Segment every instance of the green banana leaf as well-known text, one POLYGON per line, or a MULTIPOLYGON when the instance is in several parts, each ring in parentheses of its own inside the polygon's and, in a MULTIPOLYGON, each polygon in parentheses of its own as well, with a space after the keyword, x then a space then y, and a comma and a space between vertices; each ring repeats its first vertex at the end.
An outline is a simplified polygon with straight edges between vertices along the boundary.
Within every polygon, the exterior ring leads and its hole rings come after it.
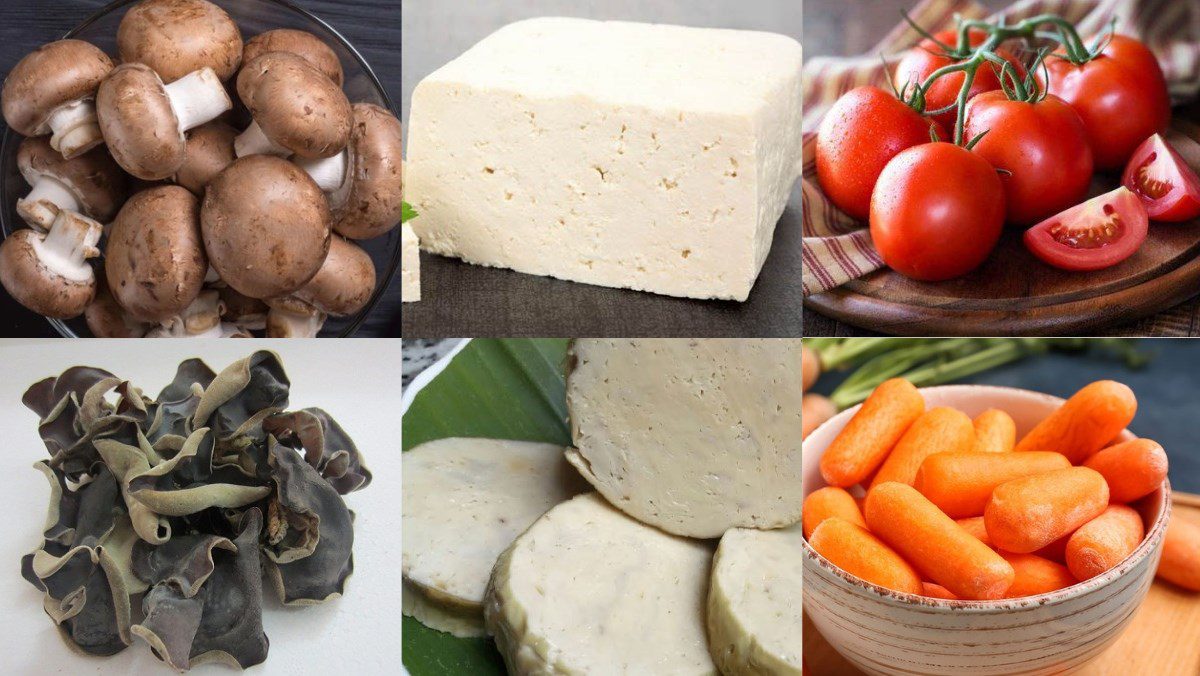
MULTIPOLYGON (((402 419, 402 447, 405 451, 427 441, 454 436, 471 436, 536 441, 570 445, 563 371, 565 362, 567 339, 475 339, 452 358, 451 362, 416 395, 402 419)), ((472 675, 505 674, 504 664, 491 639, 462 639, 428 628, 406 615, 402 625, 402 661, 412 676, 472 675)))

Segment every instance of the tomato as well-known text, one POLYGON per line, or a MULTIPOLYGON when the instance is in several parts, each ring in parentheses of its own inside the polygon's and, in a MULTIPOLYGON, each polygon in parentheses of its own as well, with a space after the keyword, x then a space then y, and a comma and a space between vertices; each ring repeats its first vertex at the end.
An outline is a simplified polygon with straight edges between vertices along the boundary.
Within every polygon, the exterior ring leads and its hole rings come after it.
POLYGON ((871 200, 870 229, 872 239, 884 261, 896 271, 908 277, 925 281, 940 281, 963 275, 979 266, 995 247, 1003 228, 1005 209, 1004 189, 996 170, 984 158, 951 143, 939 142, 913 147, 897 155, 885 168, 878 180, 871 200))
MULTIPOLYGON (((907 53, 898 64, 894 76, 896 87, 900 88, 910 83, 921 83, 936 70, 961 61, 946 56, 942 48, 934 41, 925 39, 907 53)), ((964 81, 965 73, 955 72, 940 78, 933 83, 926 94, 926 110, 931 111, 956 103, 964 81)), ((1001 89, 999 69, 991 64, 986 64, 978 69, 968 96, 973 97, 984 92, 1001 89)), ((1025 71, 1018 57, 1007 49, 1000 47, 994 51, 999 56, 1015 66, 1020 77, 1024 77, 1025 71)), ((953 129, 957 119, 957 110, 935 116, 939 123, 946 129, 953 129)), ((954 29, 934 34, 938 41, 953 46, 957 45, 958 33, 954 29)), ((988 38, 987 32, 971 30, 968 37, 972 47, 978 47, 988 38)))
POLYGON ((841 210, 856 219, 866 219, 869 213, 872 190, 881 171, 894 156, 912 146, 929 142, 932 122, 918 114, 890 93, 876 87, 865 86, 851 90, 838 99, 822 120, 818 131, 816 158, 818 180, 826 196, 841 210))
POLYGON ((1085 124, 1096 165, 1100 169, 1115 169, 1123 166, 1135 150, 1146 138, 1165 129, 1171 116, 1170 99, 1164 75, 1152 52, 1135 39, 1115 34, 1111 42, 1098 57, 1081 65, 1076 65, 1061 57, 1062 49, 1046 60, 1047 69, 1037 69, 1037 78, 1049 92, 1060 97, 1076 109, 1085 124), (1047 70, 1050 82, 1045 81, 1047 70))
POLYGON ((1050 265, 1072 271, 1096 270, 1113 266, 1134 254, 1146 238, 1148 226, 1147 214, 1138 197, 1124 186, 1084 202, 1038 224, 1026 231, 1024 238, 1025 245, 1034 255, 1050 265))
POLYGON ((982 93, 968 103, 964 137, 970 139, 987 132, 972 149, 995 167, 1010 172, 1000 177, 1005 189, 1008 222, 1021 225, 1033 224, 1078 203, 1086 196, 1093 173, 1093 160, 1085 129, 1077 113, 1065 102, 1051 94, 1036 102, 1011 101, 1002 90, 982 93))
POLYGON ((1149 218, 1156 221, 1177 222, 1190 220, 1200 215, 1200 178, 1160 134, 1155 134, 1138 147, 1124 172, 1121 183, 1141 199, 1149 218))

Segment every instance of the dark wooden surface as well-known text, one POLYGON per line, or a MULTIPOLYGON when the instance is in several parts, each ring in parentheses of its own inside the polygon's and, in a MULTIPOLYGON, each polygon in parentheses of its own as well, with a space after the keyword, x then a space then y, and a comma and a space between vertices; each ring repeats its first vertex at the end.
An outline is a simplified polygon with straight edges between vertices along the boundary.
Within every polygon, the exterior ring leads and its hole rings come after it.
MULTIPOLYGON (((295 4, 320 17, 349 40, 362 54, 383 84, 395 106, 400 101, 400 0, 290 0, 295 4)), ((7 73, 20 58, 37 47, 60 37, 107 3, 99 0, 3 0, 0 4, 0 72, 7 73)), ((46 320, 16 304, 7 294, 0 290, 0 336, 48 337, 57 335, 46 320)), ((361 337, 398 336, 400 328, 400 297, 398 273, 386 294, 356 335, 361 337)))

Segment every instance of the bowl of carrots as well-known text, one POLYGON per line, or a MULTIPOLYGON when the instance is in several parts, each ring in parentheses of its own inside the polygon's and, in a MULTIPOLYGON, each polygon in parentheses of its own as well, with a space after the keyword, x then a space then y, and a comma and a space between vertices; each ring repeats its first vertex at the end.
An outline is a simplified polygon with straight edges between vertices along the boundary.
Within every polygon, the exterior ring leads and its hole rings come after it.
POLYGON ((1067 400, 1025 390, 993 386, 957 385, 918 389, 900 378, 880 384, 866 401, 831 418, 804 440, 805 611, 819 631, 841 655, 869 674, 1044 674, 1071 672, 1102 652, 1123 630, 1146 595, 1158 569, 1170 514, 1167 456, 1161 445, 1128 431, 1138 405, 1131 389, 1114 381, 1093 382, 1067 400))

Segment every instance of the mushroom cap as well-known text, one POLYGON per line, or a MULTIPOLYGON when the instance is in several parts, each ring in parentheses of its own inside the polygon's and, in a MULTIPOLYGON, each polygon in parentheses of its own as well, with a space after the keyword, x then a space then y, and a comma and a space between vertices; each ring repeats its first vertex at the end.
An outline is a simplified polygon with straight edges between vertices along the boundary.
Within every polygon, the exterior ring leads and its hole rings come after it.
POLYGON ((376 270, 370 257, 361 247, 335 235, 331 240, 329 251, 317 274, 302 287, 291 294, 296 298, 307 303, 329 315, 340 316, 352 314, 363 308, 369 300, 375 288, 376 270))
POLYGON ((84 215, 105 223, 109 222, 123 203, 128 193, 128 177, 114 161, 102 145, 68 161, 51 146, 47 136, 26 138, 19 147, 17 157, 19 171, 31 186, 41 174, 53 177, 71 189, 82 208, 84 215))
POLYGON ((242 294, 254 298, 269 298, 288 294, 302 286, 317 273, 327 254, 331 233, 331 215, 326 198, 311 177, 295 164, 274 156, 250 155, 237 160, 209 183, 203 202, 201 219, 204 242, 213 266, 222 280, 242 294))
POLYGON ((174 178, 177 183, 197 195, 202 195, 209 182, 236 159, 234 148, 234 140, 238 133, 232 126, 220 121, 212 121, 190 131, 187 135, 185 160, 178 170, 174 178))
POLYGON ((401 130, 400 121, 387 110, 374 104, 358 103, 353 106, 354 122, 350 141, 347 171, 348 195, 335 214, 335 229, 339 234, 352 239, 367 239, 386 234, 400 222, 402 201, 401 130))
POLYGON ((174 175, 186 157, 186 141, 161 79, 150 67, 139 63, 125 63, 115 69, 97 90, 96 107, 99 124, 109 151, 118 164, 132 175, 147 180, 159 180, 174 175))
POLYGON ((97 281, 97 287, 95 297, 87 306, 84 314, 87 325, 95 338, 139 338, 144 336, 149 327, 128 316, 124 309, 118 304, 108 288, 106 280, 102 274, 97 281))
POLYGON ((95 295, 96 281, 89 265, 86 274, 82 279, 68 279, 51 269, 39 256, 38 245, 45 236, 31 229, 19 229, 0 243, 0 282, 13 298, 25 307, 46 317, 66 319, 82 314, 95 295))
POLYGON ((64 104, 93 97, 98 86, 114 67, 110 58, 101 50, 88 42, 70 39, 48 43, 22 58, 5 79, 0 98, 4 118, 13 129, 24 136, 36 136, 48 133, 47 119, 54 110, 64 104))
POLYGON ((246 64, 261 55, 270 52, 289 52, 302 57, 315 67, 339 87, 343 85, 343 71, 339 58, 330 46, 314 34, 299 30, 282 28, 263 32, 246 42, 243 53, 243 59, 246 64))
POLYGON ((205 0, 144 0, 128 11, 122 19, 117 32, 118 52, 123 63, 139 62, 148 65, 166 82, 172 82, 191 72, 210 66, 222 81, 228 80, 237 70, 241 62, 243 45, 240 31, 237 25, 223 9, 205 0))
POLYGON ((344 150, 350 138, 352 117, 351 105, 340 87, 302 57, 289 52, 268 52, 245 64, 238 76, 237 87, 239 95, 266 136, 277 144, 306 159, 331 157, 344 150))
POLYGON ((181 313, 200 293, 208 266, 199 228, 199 200, 183 187, 169 185, 153 188, 133 195, 119 212, 108 236, 105 270, 109 287, 118 303, 137 319, 153 322, 181 313))

